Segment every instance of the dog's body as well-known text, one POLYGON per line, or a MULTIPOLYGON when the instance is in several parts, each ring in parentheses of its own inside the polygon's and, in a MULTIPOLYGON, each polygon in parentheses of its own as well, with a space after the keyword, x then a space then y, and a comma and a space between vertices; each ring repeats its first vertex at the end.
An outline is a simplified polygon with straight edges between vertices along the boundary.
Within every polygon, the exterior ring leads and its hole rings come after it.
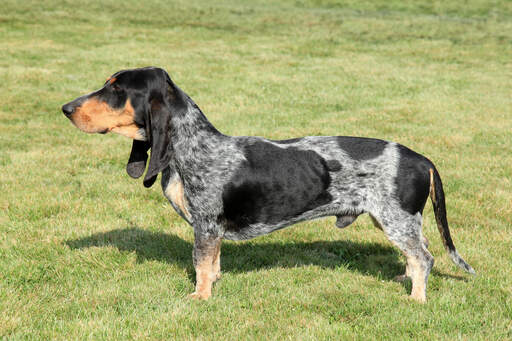
POLYGON ((190 146, 199 142, 190 140, 183 144, 184 150, 177 153, 175 162, 183 165, 184 172, 176 172, 181 167, 174 164, 162 172, 162 186, 164 193, 181 216, 192 224, 196 215, 206 214, 219 222, 220 234, 223 238, 233 240, 250 239, 299 222, 327 216, 338 216, 337 227, 344 227, 354 221, 357 216, 363 213, 370 213, 380 221, 385 219, 390 224, 421 212, 428 196, 430 183, 429 169, 434 167, 428 160, 398 144, 374 139, 350 137, 331 137, 313 136, 290 140, 274 141, 256 137, 232 137, 219 135, 198 138, 205 141, 196 154, 190 146), (176 196, 174 188, 183 186, 187 202, 181 200, 181 196, 176 196), (183 182, 182 178, 192 176, 197 180, 190 189, 191 180, 183 182), (411 171, 410 166, 418 168, 417 174, 399 177, 411 171), (202 190, 192 190, 199 185, 202 190))
POLYGON ((195 236, 193 260, 196 271, 196 290, 192 297, 207 299, 210 295, 212 283, 220 277, 220 244, 222 239, 239 240, 253 238, 302 221, 328 216, 337 216, 337 227, 349 226, 361 213, 369 213, 376 224, 407 258, 406 276, 410 276, 413 282, 412 297, 425 302, 427 279, 434 260, 427 249, 428 243, 421 233, 422 211, 430 193, 443 242, 454 262, 469 272, 475 272, 458 254, 451 239, 446 218, 444 194, 438 172, 428 159, 399 144, 370 138, 314 136, 280 141, 274 141, 256 137, 233 137, 222 134, 212 126, 194 102, 172 82, 164 70, 156 68, 145 68, 118 72, 110 78, 100 90, 77 99, 63 106, 64 113, 81 129, 87 132, 117 132, 135 139, 126 171, 133 177, 140 177, 145 170, 148 148, 153 149, 143 185, 150 187, 160 172, 163 192, 177 212, 194 227, 195 236))

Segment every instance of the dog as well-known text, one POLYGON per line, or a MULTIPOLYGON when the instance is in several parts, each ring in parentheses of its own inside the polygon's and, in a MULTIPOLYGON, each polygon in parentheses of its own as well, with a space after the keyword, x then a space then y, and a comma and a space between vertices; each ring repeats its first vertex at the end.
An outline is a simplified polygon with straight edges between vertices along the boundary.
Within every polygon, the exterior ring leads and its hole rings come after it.
POLYGON ((64 105, 61 110, 75 126, 86 133, 101 133, 114 132, 134 139, 126 170, 132 178, 142 177, 148 163, 143 183, 146 188, 152 186, 160 172, 163 193, 177 213, 194 228, 193 262, 196 274, 195 291, 190 296, 197 299, 207 299, 211 296, 212 284, 221 276, 220 253, 222 239, 243 240, 253 238, 307 220, 328 216, 336 216, 336 227, 343 228, 351 224, 363 213, 369 213, 374 223, 407 258, 406 273, 398 279, 412 278, 411 298, 425 303, 427 282, 434 260, 427 248, 429 243, 422 233, 422 214, 427 198, 431 198, 438 228, 445 247, 453 262, 469 273, 476 273, 458 254, 451 237, 446 216, 445 197, 440 176, 433 163, 425 157, 397 143, 371 138, 339 136, 312 136, 278 141, 257 137, 223 135, 211 124, 193 100, 174 83, 164 69, 153 67, 119 71, 111 76, 100 89, 80 97, 64 105), (152 153, 147 163, 149 148, 152 153))

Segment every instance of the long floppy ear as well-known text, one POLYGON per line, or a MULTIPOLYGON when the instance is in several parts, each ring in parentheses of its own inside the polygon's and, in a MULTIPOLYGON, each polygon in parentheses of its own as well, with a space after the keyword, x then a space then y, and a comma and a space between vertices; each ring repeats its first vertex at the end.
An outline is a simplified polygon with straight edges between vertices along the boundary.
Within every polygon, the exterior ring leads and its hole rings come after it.
POLYGON ((147 127, 151 149, 151 154, 148 168, 143 183, 145 187, 151 187, 155 181, 159 172, 169 165, 172 157, 172 149, 170 137, 171 133, 171 112, 161 96, 156 96, 150 100, 150 106, 147 121, 147 127))
POLYGON ((167 73, 163 70, 165 79, 161 91, 153 92, 149 100, 149 108, 146 119, 146 133, 150 142, 151 154, 148 169, 143 182, 145 187, 151 187, 155 181, 158 175, 164 168, 168 166, 173 156, 173 147, 171 143, 172 126, 171 121, 171 115, 181 115, 187 106, 182 93, 173 83, 167 73))
POLYGON ((128 175, 134 178, 138 178, 142 176, 146 168, 146 163, 148 156, 147 152, 150 147, 149 142, 145 141, 133 140, 132 148, 126 169, 128 175))

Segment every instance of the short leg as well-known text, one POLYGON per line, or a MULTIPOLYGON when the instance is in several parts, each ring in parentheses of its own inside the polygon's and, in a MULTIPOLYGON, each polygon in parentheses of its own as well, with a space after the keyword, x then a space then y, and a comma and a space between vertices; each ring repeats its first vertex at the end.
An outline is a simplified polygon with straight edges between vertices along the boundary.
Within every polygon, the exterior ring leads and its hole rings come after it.
POLYGON ((195 231, 195 238, 193 254, 193 260, 196 273, 196 281, 195 292, 188 296, 192 298, 197 299, 207 299, 211 296, 212 286, 213 282, 217 279, 217 271, 220 271, 220 262, 216 262, 219 256, 221 239, 220 237, 214 237, 201 233, 201 231, 195 231), (219 269, 214 269, 215 263, 218 263, 219 269))
POLYGON ((219 242, 217 246, 215 256, 213 262, 213 267, 214 281, 216 281, 220 279, 221 277, 221 269, 220 260, 221 246, 221 242, 219 242))
POLYGON ((426 288, 429 274, 434 263, 434 259, 427 249, 426 245, 421 229, 421 214, 413 215, 402 213, 398 216, 395 211, 394 214, 389 214, 386 219, 374 217, 375 220, 382 228, 389 240, 401 250, 407 259, 406 274, 398 277, 398 281, 410 277, 412 281, 412 285, 411 298, 423 304, 426 300, 426 288), (385 225, 381 221, 386 221, 385 225))
POLYGON ((410 274, 412 281, 412 285, 411 298, 416 300, 422 303, 426 302, 426 288, 428 280, 428 277, 434 262, 432 255, 422 246, 422 248, 417 250, 417 252, 407 254, 407 260, 408 266, 410 270, 410 274))

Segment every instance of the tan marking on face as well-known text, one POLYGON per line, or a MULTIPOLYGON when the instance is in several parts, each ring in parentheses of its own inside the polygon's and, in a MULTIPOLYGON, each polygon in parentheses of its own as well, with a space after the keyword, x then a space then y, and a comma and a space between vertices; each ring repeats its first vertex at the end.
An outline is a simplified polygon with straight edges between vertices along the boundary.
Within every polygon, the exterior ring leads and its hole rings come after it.
POLYGON ((112 77, 108 80, 109 84, 113 84, 117 79, 118 78, 112 77))
POLYGON ((134 119, 135 112, 129 99, 126 102, 124 107, 120 109, 113 109, 105 102, 100 101, 96 98, 91 98, 78 107, 75 112, 71 117, 71 121, 81 130, 88 133, 108 132, 112 131, 131 138, 142 140, 144 139, 139 130, 140 128, 135 124, 134 119))
POLYGON ((111 131, 118 134, 137 140, 141 140, 142 141, 146 140, 144 136, 143 135, 144 131, 139 127, 135 124, 131 124, 131 125, 112 128, 111 131))
POLYGON ((430 195, 433 202, 436 203, 436 199, 435 192, 433 170, 432 168, 429 169, 430 177, 430 195))
POLYGON ((170 181, 165 190, 165 194, 168 199, 177 207, 181 210, 182 214, 191 222, 191 216, 188 210, 188 204, 184 194, 184 189, 183 184, 179 176, 175 175, 170 181))

